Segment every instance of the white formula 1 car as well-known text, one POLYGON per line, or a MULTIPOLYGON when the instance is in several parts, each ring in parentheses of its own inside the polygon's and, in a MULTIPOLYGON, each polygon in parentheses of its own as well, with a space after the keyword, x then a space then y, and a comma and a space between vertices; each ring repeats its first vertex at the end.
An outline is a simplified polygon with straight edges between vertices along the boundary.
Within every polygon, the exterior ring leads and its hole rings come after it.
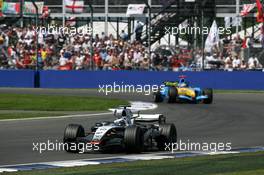
POLYGON ((76 124, 71 124, 66 127, 63 140, 64 142, 66 152, 79 152, 82 148, 71 145, 83 145, 88 144, 90 148, 94 148, 93 152, 94 151, 108 151, 121 150, 125 151, 129 153, 138 153, 155 148, 161 151, 165 149, 165 143, 175 143, 177 140, 177 133, 176 128, 174 124, 167 124, 166 119, 163 115, 159 114, 148 114, 144 115, 139 113, 135 114, 127 107, 131 106, 122 106, 113 112, 116 120, 112 122, 107 121, 105 122, 96 123, 86 135, 83 126, 76 124))

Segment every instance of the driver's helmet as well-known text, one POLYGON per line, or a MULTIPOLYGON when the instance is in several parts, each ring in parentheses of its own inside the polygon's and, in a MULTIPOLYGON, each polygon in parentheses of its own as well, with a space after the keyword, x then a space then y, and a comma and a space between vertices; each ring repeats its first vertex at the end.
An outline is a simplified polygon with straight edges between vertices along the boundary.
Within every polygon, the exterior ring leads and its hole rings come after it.
POLYGON ((181 83, 178 85, 180 88, 184 88, 188 87, 188 83, 184 82, 185 83, 181 83))
POLYGON ((117 123, 118 126, 126 126, 127 125, 126 120, 119 119, 119 121, 117 123))
POLYGON ((114 114, 117 118, 117 120, 115 120, 115 123, 119 125, 125 125, 123 124, 127 125, 130 125, 132 123, 131 119, 132 115, 130 110, 124 109, 122 110, 115 110, 114 114))
POLYGON ((122 117, 121 118, 126 121, 127 124, 131 124, 131 120, 130 115, 128 110, 124 109, 122 112, 122 117))
POLYGON ((187 83, 185 80, 186 79, 181 79, 179 82, 178 87, 183 88, 189 87, 188 81, 187 83))
POLYGON ((124 109, 122 112, 122 117, 126 117, 127 115, 127 111, 124 109))

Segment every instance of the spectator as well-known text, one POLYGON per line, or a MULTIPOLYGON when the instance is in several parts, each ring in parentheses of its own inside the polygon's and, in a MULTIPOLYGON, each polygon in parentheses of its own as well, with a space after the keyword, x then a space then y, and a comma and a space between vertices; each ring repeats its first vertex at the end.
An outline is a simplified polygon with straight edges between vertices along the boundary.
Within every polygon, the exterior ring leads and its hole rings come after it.
POLYGON ((126 31, 122 30, 120 36, 120 37, 123 41, 127 41, 128 39, 128 34, 124 32, 126 31))
POLYGON ((136 30, 135 28, 136 37, 136 41, 137 41, 141 42, 141 38, 143 30, 143 26, 140 21, 137 21, 136 30))
POLYGON ((120 62, 120 61, 116 52, 114 52, 112 56, 111 62, 110 63, 113 69, 114 68, 119 68, 120 62))
POLYGON ((241 50, 243 42, 243 38, 242 40, 239 34, 235 37, 234 42, 235 46, 234 50, 235 52, 238 56, 239 58, 241 55, 241 50))
POLYGON ((149 55, 145 55, 144 59, 142 61, 140 66, 141 70, 149 70, 150 64, 150 60, 148 56, 149 55))
POLYGON ((261 27, 261 32, 260 41, 263 49, 264 47, 264 23, 261 27))
POLYGON ((99 53, 98 52, 94 54, 94 61, 96 68, 96 70, 100 70, 102 67, 102 58, 101 58, 99 53))
POLYGON ((106 53, 106 49, 102 48, 104 49, 101 49, 100 54, 101 59, 102 57, 103 62, 106 62, 106 60, 108 56, 107 51, 106 53))
POLYGON ((74 60, 75 60, 74 64, 75 62, 75 68, 76 70, 80 70, 84 68, 83 66, 84 66, 85 55, 84 57, 83 52, 81 55, 79 51, 78 53, 77 51, 76 56, 74 60))
POLYGON ((250 57, 248 61, 248 66, 250 70, 259 69, 263 68, 263 67, 260 63, 257 57, 255 55, 251 57, 250 57))
POLYGON ((60 66, 64 66, 68 63, 68 59, 63 56, 61 56, 59 60, 60 66))
POLYGON ((179 71, 181 67, 183 67, 182 63, 181 62, 178 57, 179 56, 176 56, 171 59, 171 63, 172 65, 171 66, 173 71, 179 71))
POLYGON ((225 58, 224 63, 225 61, 225 68, 226 70, 234 68, 233 67, 233 63, 232 65, 233 61, 233 58, 231 54, 230 54, 225 58))
POLYGON ((236 56, 232 63, 233 68, 235 69, 239 69, 241 65, 241 60, 237 57, 239 56, 236 56))
POLYGON ((240 67, 241 70, 245 70, 249 67, 248 66, 245 60, 242 60, 240 67))
POLYGON ((264 48, 264 33, 262 33, 261 36, 261 43, 263 50, 264 48))

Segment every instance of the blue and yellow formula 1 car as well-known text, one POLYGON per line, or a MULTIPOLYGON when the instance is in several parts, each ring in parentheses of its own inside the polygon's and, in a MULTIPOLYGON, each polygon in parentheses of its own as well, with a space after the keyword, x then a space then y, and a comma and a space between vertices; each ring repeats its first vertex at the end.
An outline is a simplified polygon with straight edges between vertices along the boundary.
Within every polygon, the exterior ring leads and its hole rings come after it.
POLYGON ((169 103, 182 102, 200 103, 211 104, 213 101, 213 90, 210 88, 206 89, 202 89, 198 87, 193 88, 189 86, 189 83, 185 81, 186 76, 181 76, 179 77, 179 81, 171 82, 164 82, 164 88, 161 89, 153 95, 155 103, 159 103, 165 101, 169 103))

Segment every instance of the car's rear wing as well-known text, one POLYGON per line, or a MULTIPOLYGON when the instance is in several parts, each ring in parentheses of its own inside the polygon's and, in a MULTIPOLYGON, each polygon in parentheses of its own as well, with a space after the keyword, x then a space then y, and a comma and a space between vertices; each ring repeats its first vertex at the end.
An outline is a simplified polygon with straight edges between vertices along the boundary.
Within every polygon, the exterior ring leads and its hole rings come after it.
POLYGON ((133 117, 134 118, 136 122, 153 122, 164 123, 166 122, 166 118, 161 114, 134 114, 133 117))

